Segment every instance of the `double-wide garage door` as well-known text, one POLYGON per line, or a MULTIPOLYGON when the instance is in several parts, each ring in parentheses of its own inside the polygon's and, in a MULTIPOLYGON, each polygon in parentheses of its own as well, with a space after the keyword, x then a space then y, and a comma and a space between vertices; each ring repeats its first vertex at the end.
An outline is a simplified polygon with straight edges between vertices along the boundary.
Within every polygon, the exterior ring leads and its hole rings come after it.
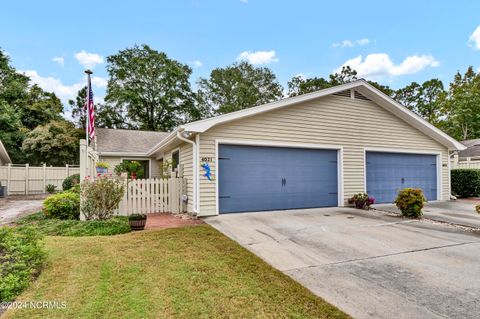
POLYGON ((219 213, 276 210, 336 206, 338 202, 338 195, 337 150, 309 149, 235 145, 219 145, 219 170, 218 174, 219 200, 219 213))
POLYGON ((421 188, 426 196, 427 200, 433 200, 437 199, 437 155, 376 152, 366 152, 366 175, 367 193, 371 196, 375 197, 377 203, 392 203, 395 199, 399 191, 404 188, 421 188))

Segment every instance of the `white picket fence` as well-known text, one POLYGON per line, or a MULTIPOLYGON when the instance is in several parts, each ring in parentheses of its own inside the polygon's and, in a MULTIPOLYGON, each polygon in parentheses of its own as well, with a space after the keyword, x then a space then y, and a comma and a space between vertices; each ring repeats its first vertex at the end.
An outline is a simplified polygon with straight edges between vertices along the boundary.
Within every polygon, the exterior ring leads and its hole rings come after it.
POLYGON ((186 194, 186 179, 182 178, 174 178, 164 179, 153 178, 147 179, 130 180, 126 181, 126 188, 124 197, 119 205, 117 212, 120 215, 128 215, 136 213, 146 214, 155 213, 167 212, 176 214, 185 212, 186 208, 186 204, 183 199, 183 195, 186 194))
POLYGON ((7 186, 8 195, 25 195, 46 193, 46 186, 49 184, 56 186, 56 190, 62 190, 62 183, 65 178, 74 174, 78 174, 80 170, 78 166, 74 165, 67 165, 62 167, 42 166, 31 166, 28 164, 9 164, 5 166, 0 166, 0 181, 3 186, 7 186))

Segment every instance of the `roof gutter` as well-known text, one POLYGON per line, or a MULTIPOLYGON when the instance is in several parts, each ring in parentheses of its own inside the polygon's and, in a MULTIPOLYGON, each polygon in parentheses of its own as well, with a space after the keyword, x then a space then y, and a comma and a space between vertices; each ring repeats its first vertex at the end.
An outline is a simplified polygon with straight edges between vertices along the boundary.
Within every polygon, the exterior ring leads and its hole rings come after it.
POLYGON ((176 136, 179 140, 183 141, 192 145, 192 163, 193 169, 192 167, 193 177, 192 185, 193 201, 193 211, 194 215, 198 215, 198 196, 197 192, 198 178, 198 173, 197 171, 198 167, 197 162, 198 158, 197 153, 198 155, 198 145, 194 142, 182 136, 183 131, 177 130, 176 132, 176 136))

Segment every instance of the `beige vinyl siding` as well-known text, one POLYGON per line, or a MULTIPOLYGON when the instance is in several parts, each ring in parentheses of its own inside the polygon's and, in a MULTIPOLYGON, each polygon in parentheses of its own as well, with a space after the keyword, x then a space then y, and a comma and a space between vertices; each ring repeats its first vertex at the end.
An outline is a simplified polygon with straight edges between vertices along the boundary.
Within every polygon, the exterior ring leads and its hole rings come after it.
MULTIPOLYGON (((442 164, 442 199, 447 200, 449 196, 449 173, 447 165, 448 157, 447 148, 394 115, 371 101, 331 95, 314 100, 237 120, 214 127, 200 135, 200 157, 216 157, 215 141, 228 139, 235 140, 270 141, 275 142, 337 145, 343 147, 343 184, 345 201, 355 193, 365 191, 364 148, 382 148, 390 150, 409 150, 441 152, 442 164)), ((209 215, 216 214, 216 187, 215 182, 209 181, 204 177, 200 176, 200 210, 199 215, 209 215)), ((212 171, 216 177, 216 163, 211 163, 212 171)))
POLYGON ((187 194, 188 198, 187 207, 187 212, 192 213, 193 211, 193 153, 193 148, 191 144, 185 143, 180 144, 179 164, 183 165, 184 173, 184 177, 187 181, 187 194))

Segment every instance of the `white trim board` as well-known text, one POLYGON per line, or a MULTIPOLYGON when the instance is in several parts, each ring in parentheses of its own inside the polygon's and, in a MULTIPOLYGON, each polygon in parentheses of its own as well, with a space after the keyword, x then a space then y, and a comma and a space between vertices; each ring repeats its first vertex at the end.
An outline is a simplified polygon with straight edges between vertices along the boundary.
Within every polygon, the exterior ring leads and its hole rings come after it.
POLYGON ((215 214, 219 216, 219 179, 220 173, 218 157, 219 149, 219 145, 237 145, 260 146, 286 148, 313 149, 322 149, 337 150, 337 194, 338 192, 337 203, 338 207, 343 207, 344 205, 343 161, 343 146, 339 145, 302 143, 297 143, 277 141, 246 140, 237 139, 215 139, 215 170, 216 174, 215 179, 215 214))
POLYGON ((364 178, 363 182, 364 186, 364 192, 367 192, 367 181, 366 174, 367 176, 366 167, 366 153, 369 152, 394 153, 407 154, 436 155, 436 166, 437 172, 436 170, 437 196, 437 202, 442 200, 443 187, 442 182, 442 152, 440 151, 421 150, 407 149, 398 149, 384 148, 368 147, 364 147, 363 150, 364 163, 363 164, 364 174, 364 178))

